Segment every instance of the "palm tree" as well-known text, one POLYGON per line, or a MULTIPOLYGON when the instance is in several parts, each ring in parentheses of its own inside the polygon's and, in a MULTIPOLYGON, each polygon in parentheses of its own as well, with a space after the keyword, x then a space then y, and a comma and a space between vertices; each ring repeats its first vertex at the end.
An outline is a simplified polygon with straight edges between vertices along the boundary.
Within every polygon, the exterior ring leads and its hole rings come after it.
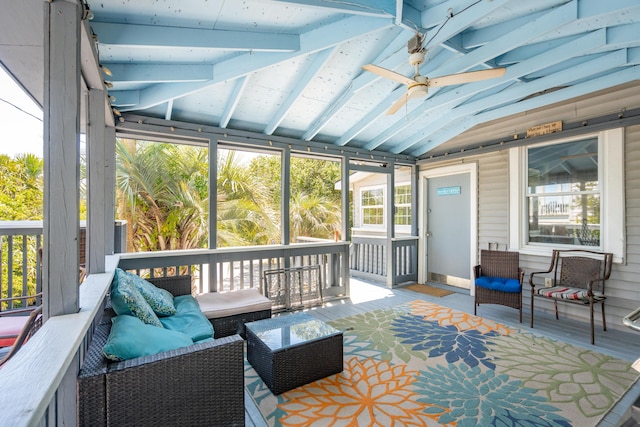
POLYGON ((208 200, 207 184, 208 179, 206 150, 189 146, 144 142, 139 142, 133 150, 118 139, 116 146, 116 156, 117 160, 116 185, 119 197, 119 215, 125 217, 131 226, 133 239, 130 248, 139 251, 148 251, 182 249, 206 247, 207 234, 208 200))
POLYGON ((262 180, 251 172, 249 168, 241 163, 241 159, 234 150, 221 150, 218 161, 217 178, 218 195, 217 208, 218 214, 217 221, 218 247, 256 245, 278 242, 280 238, 279 223, 279 208, 274 208, 273 204, 272 189, 268 188, 262 180))
POLYGON ((329 198, 316 195, 311 195, 304 192, 292 195, 290 205, 291 239, 294 243, 301 236, 321 238, 332 238, 334 230, 338 229, 340 225, 341 215, 340 211, 336 207, 335 201, 329 198))

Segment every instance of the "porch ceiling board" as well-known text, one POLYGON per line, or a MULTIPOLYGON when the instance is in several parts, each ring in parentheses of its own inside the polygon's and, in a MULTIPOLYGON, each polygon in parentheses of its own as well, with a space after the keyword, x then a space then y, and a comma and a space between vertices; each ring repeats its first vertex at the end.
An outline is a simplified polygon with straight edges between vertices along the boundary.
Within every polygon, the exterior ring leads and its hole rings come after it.
MULTIPOLYGON (((301 35, 301 49, 293 53, 278 53, 252 52, 235 56, 228 60, 219 62, 214 65, 214 75, 211 80, 201 83, 154 86, 141 90, 140 98, 141 102, 136 108, 143 110, 175 98, 182 97, 207 88, 227 80, 232 80, 256 72, 273 65, 302 56, 306 56, 347 41, 352 38, 380 30, 391 25, 390 20, 381 20, 369 18, 365 21, 350 17, 301 35)), ((127 108, 123 111, 129 111, 133 108, 127 108)))
MULTIPOLYGON (((532 3, 513 0, 389 0, 337 2, 314 0, 247 0, 243 2, 213 2, 202 0, 142 0, 122 3, 115 0, 87 0, 95 19, 86 22, 97 37, 98 62, 111 70, 113 76, 104 76, 113 86, 108 89, 112 105, 123 112, 233 130, 245 131, 367 152, 372 151, 425 157, 438 152, 442 144, 490 118, 499 119, 521 112, 526 105, 542 105, 566 99, 567 94, 584 95, 595 89, 586 80, 596 80, 601 90, 636 81, 631 90, 640 90, 640 83, 633 59, 640 45, 640 4, 634 0, 540 0, 532 3), (388 107, 406 92, 408 88, 361 69, 362 65, 375 64, 408 77, 416 72, 408 62, 407 42, 420 32, 426 52, 426 61, 418 67, 421 75, 438 76, 501 66, 508 68, 504 76, 480 82, 431 89, 425 99, 411 99, 405 108, 391 116, 385 114, 388 107), (627 48, 628 61, 616 68, 589 74, 589 67, 609 53, 627 48), (567 81, 568 69, 583 78, 567 81), (604 72, 611 72, 616 78, 600 79, 604 72), (573 84, 574 90, 558 89, 573 84), (535 96, 535 102, 523 99, 535 96)), ((24 51, 24 57, 5 60, 17 80, 33 80, 35 67, 28 61, 30 43, 19 45, 18 40, 33 40, 33 35, 21 30, 10 17, 40 13, 16 0, 9 0, 10 13, 0 18, 3 28, 12 28, 12 34, 4 36, 3 52, 24 51)), ((28 81, 27 88, 42 88, 42 83, 28 81)), ((35 89, 35 99, 42 99, 35 89)))

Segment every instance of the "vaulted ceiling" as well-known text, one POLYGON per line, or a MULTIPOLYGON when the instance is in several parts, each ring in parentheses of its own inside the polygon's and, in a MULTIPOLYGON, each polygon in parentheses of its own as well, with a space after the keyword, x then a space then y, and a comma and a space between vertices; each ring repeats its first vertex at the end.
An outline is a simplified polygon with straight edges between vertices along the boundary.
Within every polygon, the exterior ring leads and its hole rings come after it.
POLYGON ((467 130, 487 122, 633 82, 640 79, 640 3, 636 0, 331 0, 88 0, 101 64, 112 72, 107 78, 113 107, 122 112, 332 144, 422 157, 467 130), (407 44, 418 32, 422 36, 427 58, 418 71, 429 78, 505 66, 506 72, 500 77, 464 84, 429 88, 427 97, 412 99, 394 115, 385 114, 389 107, 408 92, 406 85, 361 69, 363 65, 374 64, 413 78, 407 44))

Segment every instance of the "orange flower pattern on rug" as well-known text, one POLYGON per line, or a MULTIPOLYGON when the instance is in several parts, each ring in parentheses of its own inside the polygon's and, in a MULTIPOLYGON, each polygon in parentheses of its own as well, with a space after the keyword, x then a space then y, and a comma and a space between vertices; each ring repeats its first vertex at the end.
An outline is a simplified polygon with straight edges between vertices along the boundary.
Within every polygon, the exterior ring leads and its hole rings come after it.
POLYGON ((482 334, 486 334, 494 330, 501 335, 509 335, 513 330, 503 325, 490 320, 458 311, 429 302, 416 300, 409 303, 412 315, 419 316, 423 316, 425 320, 437 321, 442 326, 455 326, 459 331, 470 330, 476 330, 482 334))
POLYGON ((287 414, 279 420, 282 426, 326 425, 371 426, 423 426, 440 425, 436 420, 443 412, 447 412, 446 408, 439 408, 440 414, 430 416, 424 410, 433 405, 417 402, 419 397, 410 386, 416 379, 418 372, 409 370, 406 365, 391 365, 386 361, 379 361, 372 359, 359 360, 354 357, 345 362, 345 369, 342 374, 328 377, 283 394, 287 401, 277 406, 287 414))

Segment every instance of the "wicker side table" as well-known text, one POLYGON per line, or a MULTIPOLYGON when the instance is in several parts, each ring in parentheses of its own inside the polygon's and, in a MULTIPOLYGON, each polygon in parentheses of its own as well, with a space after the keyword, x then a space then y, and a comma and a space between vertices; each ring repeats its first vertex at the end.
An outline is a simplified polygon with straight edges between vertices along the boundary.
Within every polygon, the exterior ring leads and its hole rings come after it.
POLYGON ((342 371, 343 367, 343 333, 321 321, 302 313, 295 314, 246 323, 247 347, 247 359, 251 364, 271 391, 276 395, 292 389, 342 371))

